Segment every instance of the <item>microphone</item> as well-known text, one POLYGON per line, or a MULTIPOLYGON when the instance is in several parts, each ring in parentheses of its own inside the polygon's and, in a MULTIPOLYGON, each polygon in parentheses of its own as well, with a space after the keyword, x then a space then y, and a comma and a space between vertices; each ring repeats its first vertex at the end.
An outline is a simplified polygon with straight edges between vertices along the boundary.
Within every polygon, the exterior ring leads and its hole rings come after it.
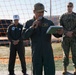
MULTIPOLYGON (((41 21, 43 17, 41 16, 35 21, 39 21, 39 24, 38 25, 40 26, 41 21)), ((36 24, 33 26, 36 27, 36 24)))
POLYGON ((43 17, 41 15, 37 20, 37 21, 41 21, 43 17))
POLYGON ((44 17, 40 16, 38 19, 39 23, 38 26, 40 27, 42 24, 42 18, 44 17))

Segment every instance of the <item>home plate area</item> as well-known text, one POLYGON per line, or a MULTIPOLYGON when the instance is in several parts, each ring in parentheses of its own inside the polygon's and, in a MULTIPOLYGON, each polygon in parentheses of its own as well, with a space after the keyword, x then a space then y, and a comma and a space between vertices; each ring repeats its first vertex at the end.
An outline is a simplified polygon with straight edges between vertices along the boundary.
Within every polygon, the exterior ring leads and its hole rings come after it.
MULTIPOLYGON (((6 71, 0 71, 0 75, 8 75, 8 72, 6 71)), ((18 75, 23 75, 21 71, 15 71, 15 74, 18 75)), ((54 75, 62 75, 62 71, 56 71, 56 74, 54 75)), ((69 71, 66 75, 73 75, 73 71, 69 71)), ((33 71, 27 71, 27 74, 29 75, 33 75, 32 72, 33 71)), ((43 75, 44 75, 44 74, 43 73, 43 75)))

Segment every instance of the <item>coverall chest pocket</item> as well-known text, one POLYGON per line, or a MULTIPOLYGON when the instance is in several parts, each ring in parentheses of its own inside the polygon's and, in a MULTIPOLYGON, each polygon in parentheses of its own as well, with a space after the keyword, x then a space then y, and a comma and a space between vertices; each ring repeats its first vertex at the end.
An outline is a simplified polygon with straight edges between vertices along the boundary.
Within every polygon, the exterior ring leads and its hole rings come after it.
POLYGON ((21 28, 17 28, 16 31, 20 33, 21 33, 22 29, 21 28))
POLYGON ((16 28, 15 33, 16 31, 17 36, 20 36, 22 31, 22 29, 20 28, 16 28))
POLYGON ((35 35, 39 35, 41 32, 40 28, 39 27, 34 30, 35 35))
POLYGON ((45 33, 46 33, 46 32, 49 27, 49 25, 47 23, 43 23, 42 26, 42 32, 45 33))
POLYGON ((14 36, 15 32, 15 27, 12 27, 11 30, 11 34, 13 34, 14 36))

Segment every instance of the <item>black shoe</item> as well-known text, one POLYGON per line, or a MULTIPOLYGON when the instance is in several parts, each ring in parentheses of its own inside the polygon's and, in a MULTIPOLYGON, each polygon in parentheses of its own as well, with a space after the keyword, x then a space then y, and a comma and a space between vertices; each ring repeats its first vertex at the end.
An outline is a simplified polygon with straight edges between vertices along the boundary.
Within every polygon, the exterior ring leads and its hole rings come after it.
POLYGON ((23 73, 23 75, 27 75, 29 74, 23 73))
POLYGON ((16 75, 14 74, 7 74, 10 75, 16 75))
POLYGON ((76 72, 74 72, 74 75, 76 75, 76 72))
POLYGON ((62 75, 65 75, 66 73, 67 72, 63 72, 62 75))
POLYGON ((69 72, 63 72, 62 75, 73 75, 69 72))
POLYGON ((68 72, 63 72, 62 75, 68 75, 68 72))

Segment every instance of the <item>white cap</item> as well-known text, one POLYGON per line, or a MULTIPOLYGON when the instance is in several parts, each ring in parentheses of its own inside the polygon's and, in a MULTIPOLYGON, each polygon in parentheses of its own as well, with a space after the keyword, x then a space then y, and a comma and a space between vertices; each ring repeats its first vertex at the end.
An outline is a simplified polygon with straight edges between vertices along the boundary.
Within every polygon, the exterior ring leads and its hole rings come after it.
POLYGON ((19 20, 19 18, 20 20, 19 15, 14 15, 13 18, 15 20, 19 20))

